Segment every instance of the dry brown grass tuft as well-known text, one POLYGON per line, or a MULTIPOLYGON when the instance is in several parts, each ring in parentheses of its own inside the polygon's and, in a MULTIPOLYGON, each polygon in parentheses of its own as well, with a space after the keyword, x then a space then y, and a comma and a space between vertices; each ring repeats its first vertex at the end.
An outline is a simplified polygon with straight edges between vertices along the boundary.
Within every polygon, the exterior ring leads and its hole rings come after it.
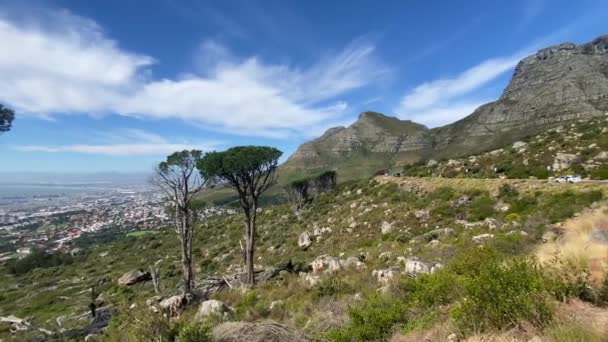
POLYGON ((608 203, 607 202, 595 209, 586 211, 580 215, 565 222, 563 226, 563 230, 564 234, 555 241, 540 245, 536 253, 541 263, 551 263, 556 257, 564 260, 568 260, 572 264, 584 266, 590 273, 591 279, 595 282, 601 281, 603 276, 608 272, 608 244, 594 241, 590 238, 593 231, 608 231, 608 214, 606 210, 608 203))

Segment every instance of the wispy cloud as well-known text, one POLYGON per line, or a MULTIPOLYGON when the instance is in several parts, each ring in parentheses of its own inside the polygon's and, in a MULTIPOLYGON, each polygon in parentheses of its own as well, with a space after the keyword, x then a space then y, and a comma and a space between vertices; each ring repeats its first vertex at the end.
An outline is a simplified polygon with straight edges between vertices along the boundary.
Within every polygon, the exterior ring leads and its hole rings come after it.
POLYGON ((14 150, 25 152, 38 152, 57 153, 62 152, 88 154, 121 156, 144 155, 165 155, 176 151, 188 149, 200 149, 208 151, 218 147, 222 143, 218 141, 194 142, 180 142, 170 141, 159 135, 142 130, 136 129, 124 129, 115 131, 93 134, 106 142, 95 144, 79 144, 57 145, 34 145, 14 146, 14 150))
POLYGON ((453 77, 442 78, 423 83, 406 92, 395 111, 400 117, 410 119, 432 126, 437 126, 453 122, 469 114, 476 108, 488 100, 472 93, 507 72, 511 71, 520 60, 529 53, 531 49, 525 49, 510 56, 488 59, 468 69, 453 77))
POLYGON ((92 114, 101 115, 108 113, 151 119, 179 119, 212 129, 240 134, 276 137, 302 135, 344 114, 345 103, 341 97, 350 91, 367 86, 385 75, 387 69, 376 59, 374 45, 365 41, 356 41, 339 51, 327 55, 311 65, 305 66, 266 63, 257 56, 242 58, 234 57, 229 49, 221 44, 209 41, 202 44, 200 54, 202 73, 191 74, 178 78, 154 80, 150 77, 154 58, 121 49, 116 42, 108 38, 99 26, 90 20, 62 12, 50 30, 36 25, 25 25, 0 17, 0 41, 12 48, 0 55, 0 72, 3 76, 0 89, 3 99, 21 111, 48 117, 58 114, 92 114))

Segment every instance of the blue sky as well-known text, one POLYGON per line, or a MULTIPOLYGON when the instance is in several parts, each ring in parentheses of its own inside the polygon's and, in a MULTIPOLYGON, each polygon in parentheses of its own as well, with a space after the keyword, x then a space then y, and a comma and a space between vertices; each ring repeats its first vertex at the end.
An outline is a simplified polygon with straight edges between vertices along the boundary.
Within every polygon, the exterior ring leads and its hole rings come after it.
POLYGON ((425 124, 430 127, 441 126, 468 115, 479 105, 497 98, 506 85, 518 60, 542 47, 567 41, 583 43, 608 32, 605 18, 608 2, 601 0, 437 1, 282 1, 242 0, 200 1, 196 0, 12 1, 0 1, 0 41, 4 47, 0 59, 0 102, 15 109, 18 114, 12 131, 0 136, 0 172, 66 172, 147 171, 171 151, 187 148, 218 151, 234 145, 259 144, 279 147, 288 157, 300 143, 318 136, 329 127, 351 124, 361 111, 372 110, 425 124))

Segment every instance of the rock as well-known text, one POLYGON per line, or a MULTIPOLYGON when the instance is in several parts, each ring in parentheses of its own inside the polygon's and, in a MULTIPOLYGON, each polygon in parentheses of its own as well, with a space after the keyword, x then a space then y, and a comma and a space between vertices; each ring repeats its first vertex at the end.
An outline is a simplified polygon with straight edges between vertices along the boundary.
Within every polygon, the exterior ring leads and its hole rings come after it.
POLYGON ((494 205, 494 209, 497 211, 503 212, 507 212, 510 210, 510 206, 508 203, 500 202, 499 202, 494 205))
POLYGON ((433 248, 437 247, 441 244, 439 240, 432 240, 426 245, 429 247, 433 248))
POLYGON ((392 224, 385 221, 386 222, 383 222, 381 226, 381 230, 382 234, 388 234, 393 232, 394 230, 393 226, 392 224))
POLYGON ((431 272, 432 264, 413 259, 407 259, 405 262, 405 272, 406 274, 411 276, 415 276, 419 274, 430 274, 431 272))
POLYGON ((338 258, 332 257, 327 257, 324 262, 327 267, 326 273, 327 272, 334 273, 339 271, 343 268, 338 258))
POLYGON ((151 280, 151 274, 148 272, 143 272, 139 270, 134 270, 127 272, 121 276, 118 280, 118 284, 122 286, 128 286, 133 285, 140 282, 151 280))
POLYGON ((446 340, 448 341, 446 342, 458 342, 459 340, 459 338, 457 334, 456 333, 452 333, 448 335, 446 340))
POLYGON ((433 159, 429 159, 426 164, 427 167, 432 167, 437 165, 438 163, 437 161, 433 159))
POLYGON ((339 271, 342 269, 342 265, 339 259, 334 257, 325 255, 321 255, 314 260, 311 264, 312 270, 314 274, 323 272, 330 273, 334 273, 339 271))
POLYGON ((188 303, 188 298, 184 295, 175 295, 168 298, 161 300, 159 303, 160 308, 165 312, 169 313, 169 317, 179 316, 183 312, 186 307, 188 303))
POLYGON ((195 317, 197 319, 201 319, 205 317, 214 316, 221 318, 225 318, 228 314, 232 312, 232 310, 222 302, 217 300, 207 300, 202 302, 199 307, 195 317))
POLYGON ((104 305, 105 303, 105 298, 103 294, 104 293, 100 293, 95 299, 95 305, 98 307, 100 307, 104 305))
POLYGON ((545 243, 552 242, 556 240, 558 236, 555 232, 551 231, 548 231, 544 233, 541 238, 544 244, 545 243))
MULTIPOLYGON (((301 145, 283 165, 288 177, 309 168, 322 166, 342 172, 344 165, 363 150, 368 151, 370 158, 384 165, 399 165, 414 159, 442 160, 464 155, 472 155, 504 146, 559 126, 565 126, 577 121, 604 116, 608 91, 608 79, 604 71, 608 53, 606 48, 607 36, 601 36, 588 43, 577 45, 569 43, 547 47, 521 60, 517 65, 510 82, 500 97, 494 101, 481 106, 463 120, 438 128, 429 129, 422 125, 373 112, 362 112, 357 121, 348 127, 339 127, 328 130, 320 137, 301 145)), ((349 172, 357 171, 363 174, 364 166, 349 166, 349 172)), ((505 151, 495 150, 490 153, 498 156, 505 151)))
POLYGON ((530 339, 529 338, 528 342, 541 342, 545 341, 539 336, 538 335, 534 336, 530 339))
POLYGON ((390 284, 394 280, 398 278, 400 274, 398 270, 399 269, 392 268, 388 268, 390 269, 378 270, 373 270, 371 275, 376 277, 378 282, 385 286, 390 284))
POLYGON ((418 220, 423 222, 428 220, 430 217, 430 211, 428 210, 418 210, 414 212, 414 215, 418 220))
POLYGON ((301 275, 304 279, 305 282, 311 287, 316 285, 321 282, 320 276, 306 273, 302 273, 301 275))
POLYGON ((570 154, 558 152, 555 157, 554 161, 552 165, 552 170, 555 171, 562 171, 570 168, 575 160, 579 157, 578 156, 574 154, 570 154))
POLYGON ((381 253, 378 257, 379 259, 385 261, 385 262, 389 260, 393 255, 393 253, 389 251, 381 253))
POLYGON ((594 228, 596 229, 593 229, 589 236, 590 241, 600 244, 608 244, 608 230, 603 229, 605 230, 594 228))
POLYGON ((309 232, 307 231, 305 231, 299 235, 297 243, 298 243, 298 246, 304 249, 305 249, 311 246, 312 244, 311 238, 309 232))
POLYGON ((472 237, 472 241, 477 244, 481 244, 486 242, 494 238, 494 234, 490 234, 486 233, 487 234, 482 234, 475 236, 472 237))
POLYGON ((349 268, 357 267, 359 263, 361 263, 359 259, 356 257, 350 257, 345 260, 341 261, 341 263, 343 267, 348 269, 349 268))
POLYGON ((608 160, 608 151, 603 151, 601 152, 593 158, 595 159, 598 160, 608 160))
POLYGON ((413 238, 410 240, 410 244, 421 243, 427 243, 433 240, 440 240, 446 237, 452 236, 454 234, 454 230, 451 228, 439 228, 430 231, 426 233, 413 238))
POLYGON ((526 151, 528 147, 528 144, 524 142, 520 141, 515 141, 517 142, 513 143, 512 148, 518 153, 522 153, 526 151))
POLYGON ((251 342, 305 342, 306 338, 299 332, 295 329, 287 326, 272 322, 248 323, 250 322, 226 322, 215 327, 212 332, 212 340, 215 342, 240 342, 244 341, 251 342))

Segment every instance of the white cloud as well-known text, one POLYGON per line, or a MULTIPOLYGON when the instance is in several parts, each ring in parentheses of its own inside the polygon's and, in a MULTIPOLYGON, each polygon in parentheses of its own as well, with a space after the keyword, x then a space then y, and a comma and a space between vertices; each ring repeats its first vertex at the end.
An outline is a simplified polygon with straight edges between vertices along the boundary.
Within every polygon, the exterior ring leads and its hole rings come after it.
POLYGON ((441 126, 447 123, 451 123, 469 115, 480 106, 490 101, 490 100, 473 101, 470 102, 466 101, 465 102, 449 103, 446 105, 431 107, 407 116, 408 119, 418 123, 422 123, 430 127, 434 127, 441 126))
POLYGON ((276 137, 303 135, 343 115, 346 107, 339 97, 352 90, 363 87, 383 76, 387 70, 374 58, 374 46, 358 40, 340 52, 321 58, 318 62, 304 68, 283 64, 267 64, 255 56, 242 59, 234 56, 225 46, 211 41, 202 43, 198 68, 205 71, 179 78, 154 80, 150 77, 153 58, 121 49, 94 22, 64 12, 50 30, 46 27, 16 23, 0 16, 0 41, 11 48, 0 54, 0 72, 3 76, 0 91, 2 99, 22 112, 46 117, 61 114, 89 114, 100 115, 108 113, 151 119, 179 119, 220 131, 240 134, 276 137))
POLYGON ((431 126, 437 126, 453 122, 469 114, 480 105, 487 102, 472 93, 507 72, 511 71, 522 58, 528 54, 529 49, 525 49, 511 56, 491 59, 482 62, 451 78, 443 78, 420 84, 404 95, 395 111, 400 117, 410 119, 431 126))
POLYGON ((63 152, 89 154, 121 156, 142 155, 165 155, 177 151, 188 149, 200 149, 204 151, 212 150, 222 143, 216 141, 198 142, 171 142, 159 135, 142 130, 136 129, 122 129, 117 131, 94 134, 94 136, 101 137, 104 142, 96 144, 80 144, 58 145, 53 146, 37 145, 14 146, 15 150, 23 152, 41 152, 56 153, 63 152))

